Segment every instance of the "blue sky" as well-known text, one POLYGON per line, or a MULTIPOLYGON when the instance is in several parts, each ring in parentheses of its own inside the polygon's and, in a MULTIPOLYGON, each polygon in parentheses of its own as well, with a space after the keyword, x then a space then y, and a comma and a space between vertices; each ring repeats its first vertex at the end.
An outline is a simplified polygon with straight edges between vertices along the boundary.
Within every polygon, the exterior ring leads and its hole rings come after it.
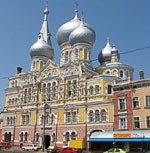
MULTIPOLYGON (((78 0, 79 6, 79 18, 82 10, 84 13, 84 18, 85 22, 89 24, 95 30, 96 34, 96 41, 94 45, 92 55, 92 59, 96 59, 99 53, 106 44, 106 39, 108 32, 110 39, 112 45, 115 40, 116 47, 120 53, 131 50, 144 47, 150 45, 150 21, 149 17, 150 11, 149 7, 150 5, 150 1, 146 0, 78 0)), ((23 72, 30 71, 30 66, 31 60, 29 50, 32 44, 37 40, 37 36, 42 24, 44 15, 43 14, 44 9, 46 5, 46 0, 0 0, 0 54, 1 52, 0 61, 0 78, 12 76, 16 74, 16 69, 19 65, 23 68, 23 72)), ((49 28, 52 35, 51 39, 55 54, 55 58, 54 61, 59 65, 60 53, 60 49, 57 43, 56 38, 56 33, 59 27, 64 23, 70 20, 74 17, 75 4, 75 0, 48 0, 48 7, 50 12, 48 20, 49 24, 49 28)), ((150 61, 150 48, 142 50, 128 54, 121 55, 121 62, 131 66, 134 68, 134 79, 139 79, 139 71, 144 70, 146 79, 150 77, 150 67, 149 69, 150 61)), ((2 109, 4 105, 5 94, 3 89, 8 87, 8 79, 0 79, 0 109, 2 109)), ((93 66, 96 67, 99 65, 98 61, 93 62, 93 66)))

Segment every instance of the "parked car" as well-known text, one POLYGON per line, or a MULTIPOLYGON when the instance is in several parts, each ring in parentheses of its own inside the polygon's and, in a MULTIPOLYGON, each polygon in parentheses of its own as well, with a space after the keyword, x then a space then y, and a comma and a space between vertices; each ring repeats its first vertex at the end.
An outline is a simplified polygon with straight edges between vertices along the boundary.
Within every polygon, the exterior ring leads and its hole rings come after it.
POLYGON ((113 149, 109 149, 108 151, 102 152, 105 153, 125 153, 127 152, 119 148, 111 148, 113 149))
POLYGON ((11 146, 11 144, 7 142, 3 142, 0 144, 1 148, 10 148, 11 146))
POLYGON ((78 153, 78 150, 77 150, 73 148, 67 147, 68 148, 64 148, 57 151, 57 153, 78 153))
POLYGON ((47 149, 47 153, 56 153, 58 149, 58 147, 56 146, 49 146, 47 149))
POLYGON ((23 151, 24 150, 30 151, 29 150, 37 151, 42 148, 40 147, 39 147, 35 144, 30 144, 32 145, 22 146, 23 151))
POLYGON ((148 151, 145 151, 145 153, 150 153, 150 150, 146 150, 148 151))

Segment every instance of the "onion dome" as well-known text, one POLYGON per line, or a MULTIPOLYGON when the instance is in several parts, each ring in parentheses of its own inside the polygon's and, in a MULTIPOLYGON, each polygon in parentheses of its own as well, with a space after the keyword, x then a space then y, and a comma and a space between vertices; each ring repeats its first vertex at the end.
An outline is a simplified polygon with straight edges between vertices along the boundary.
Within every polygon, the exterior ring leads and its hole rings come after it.
POLYGON ((112 46, 110 44, 109 38, 107 38, 107 44, 106 45, 99 54, 98 57, 99 62, 103 65, 103 64, 110 63, 111 62, 112 52, 111 54, 112 48, 112 46))
POLYGON ((41 29, 39 33, 37 42, 36 42, 31 46, 30 51, 31 58, 39 56, 43 56, 48 58, 49 59, 53 60, 54 53, 51 43, 50 35, 51 37, 51 35, 49 31, 48 24, 48 20, 47 22, 49 12, 47 6, 46 9, 44 11, 44 19, 41 29))
POLYGON ((83 18, 84 17, 82 17, 80 26, 78 27, 70 34, 69 39, 69 43, 72 45, 79 43, 87 43, 93 46, 94 42, 95 42, 95 38, 96 38, 95 32, 89 25, 85 24, 84 25, 83 18))
POLYGON ((31 58, 35 57, 36 56, 43 56, 48 58, 49 59, 53 60, 53 53, 54 55, 52 47, 42 39, 44 38, 42 36, 38 41, 31 46, 30 50, 30 54, 31 58))
POLYGON ((62 25, 58 30, 56 36, 57 41, 60 46, 62 46, 60 45, 66 42, 68 42, 70 33, 79 26, 81 22, 78 18, 78 11, 76 8, 75 12, 75 16, 74 19, 73 19, 70 21, 62 25))

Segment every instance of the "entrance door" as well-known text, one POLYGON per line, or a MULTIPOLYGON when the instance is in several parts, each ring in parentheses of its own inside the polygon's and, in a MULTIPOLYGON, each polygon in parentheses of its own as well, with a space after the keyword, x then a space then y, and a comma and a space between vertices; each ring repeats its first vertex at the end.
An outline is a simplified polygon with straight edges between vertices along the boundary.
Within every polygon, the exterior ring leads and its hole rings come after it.
POLYGON ((47 147, 50 146, 50 136, 49 135, 45 135, 45 148, 49 148, 47 147))

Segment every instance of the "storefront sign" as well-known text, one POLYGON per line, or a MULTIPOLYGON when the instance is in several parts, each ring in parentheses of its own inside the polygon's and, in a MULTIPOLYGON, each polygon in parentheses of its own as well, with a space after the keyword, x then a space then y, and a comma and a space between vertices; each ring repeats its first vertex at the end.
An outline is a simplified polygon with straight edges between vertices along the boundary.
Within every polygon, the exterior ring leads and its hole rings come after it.
POLYGON ((131 138, 131 134, 129 133, 123 133, 119 134, 113 134, 113 138, 131 138))

